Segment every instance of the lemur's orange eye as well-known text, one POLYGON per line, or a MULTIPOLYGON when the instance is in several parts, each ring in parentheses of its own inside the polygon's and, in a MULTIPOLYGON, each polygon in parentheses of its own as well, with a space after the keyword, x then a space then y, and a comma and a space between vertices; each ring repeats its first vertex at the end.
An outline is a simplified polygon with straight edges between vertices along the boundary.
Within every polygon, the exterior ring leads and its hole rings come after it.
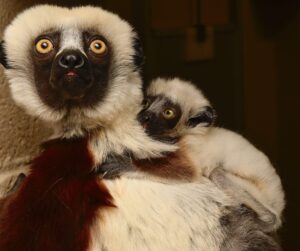
POLYGON ((107 51, 107 47, 105 43, 101 40, 99 39, 95 39, 97 40, 92 41, 90 45, 90 50, 96 54, 100 55, 105 53, 107 51))
POLYGON ((164 118, 169 120, 174 118, 176 115, 176 114, 175 110, 171 109, 172 108, 168 108, 163 111, 163 116, 164 118))
POLYGON ((46 54, 53 50, 53 46, 54 47, 52 42, 48 39, 42 38, 44 39, 41 39, 37 42, 35 46, 36 46, 37 53, 38 52, 42 54, 46 54))

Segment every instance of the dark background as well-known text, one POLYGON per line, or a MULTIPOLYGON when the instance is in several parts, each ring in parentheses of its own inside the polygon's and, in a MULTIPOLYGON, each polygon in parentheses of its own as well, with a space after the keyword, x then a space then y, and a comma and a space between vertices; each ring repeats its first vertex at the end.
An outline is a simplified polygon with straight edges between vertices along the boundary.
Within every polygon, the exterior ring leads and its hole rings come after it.
POLYGON ((298 161, 300 154, 300 112, 300 1, 284 0, 174 0, 129 0, 77 1, 36 1, 28 0, 19 4, 16 0, 16 8, 20 10, 37 3, 48 3, 71 6, 87 4, 98 5, 115 12, 130 22, 137 30, 144 46, 146 57, 144 76, 146 82, 157 76, 178 76, 195 82, 209 98, 215 107, 219 116, 218 125, 237 131, 246 137, 269 156, 276 168, 282 179, 287 196, 287 208, 285 212, 284 226, 281 232, 284 250, 300 250, 300 238, 298 234, 300 223, 299 219, 300 167, 298 161))

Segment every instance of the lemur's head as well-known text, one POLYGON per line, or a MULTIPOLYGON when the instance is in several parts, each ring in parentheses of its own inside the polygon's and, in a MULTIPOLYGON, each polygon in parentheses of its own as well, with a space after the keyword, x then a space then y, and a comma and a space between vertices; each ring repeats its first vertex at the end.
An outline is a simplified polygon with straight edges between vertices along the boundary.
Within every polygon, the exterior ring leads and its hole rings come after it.
POLYGON ((146 97, 144 101, 144 109, 138 114, 138 119, 149 135, 157 139, 165 140, 179 138, 187 133, 196 132, 205 133, 208 127, 212 126, 216 117, 215 111, 199 89, 198 89, 191 83, 177 78, 173 79, 163 79, 159 78, 151 82, 146 92, 146 97))
POLYGON ((0 57, 9 81, 12 95, 15 101, 30 113, 47 121, 59 123, 63 121, 91 126, 106 124, 131 112, 137 111, 142 96, 141 89, 141 81, 139 70, 143 58, 142 51, 139 45, 136 34, 131 26, 116 15, 96 7, 84 7, 68 8, 46 5, 40 5, 29 9, 18 15, 6 29, 4 33, 4 39, 1 44, 0 57))

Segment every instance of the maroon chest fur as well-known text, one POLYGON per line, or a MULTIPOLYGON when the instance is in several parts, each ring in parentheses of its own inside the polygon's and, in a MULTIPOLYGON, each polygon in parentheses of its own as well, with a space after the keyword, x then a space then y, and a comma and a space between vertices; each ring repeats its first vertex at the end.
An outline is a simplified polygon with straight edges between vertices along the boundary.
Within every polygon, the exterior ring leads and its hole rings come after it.
POLYGON ((90 228, 96 216, 97 210, 102 207, 113 207, 113 199, 104 185, 98 177, 92 174, 92 169, 94 162, 87 146, 87 139, 73 139, 71 140, 55 140, 47 143, 43 152, 33 162, 30 175, 26 179, 16 194, 13 195, 6 203, 0 217, 0 251, 7 251, 83 251, 88 249, 90 238, 90 228))

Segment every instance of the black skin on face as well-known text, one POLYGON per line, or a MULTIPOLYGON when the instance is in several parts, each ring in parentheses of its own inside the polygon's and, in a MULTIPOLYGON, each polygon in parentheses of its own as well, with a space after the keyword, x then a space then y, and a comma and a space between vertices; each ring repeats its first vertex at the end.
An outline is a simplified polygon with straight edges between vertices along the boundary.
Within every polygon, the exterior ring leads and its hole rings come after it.
MULTIPOLYGON (((33 42, 31 55, 34 69, 34 75, 36 88, 43 102, 54 109, 59 110, 66 108, 68 109, 74 107, 91 107, 101 101, 105 96, 107 92, 109 72, 112 52, 108 41, 103 37, 93 32, 84 32, 83 37, 84 49, 87 57, 77 50, 73 52, 77 55, 82 57, 84 61, 84 65, 82 67, 73 69, 64 69, 59 64, 59 58, 57 54, 59 50, 60 36, 60 32, 49 32, 40 36, 33 42), (99 55, 93 53, 90 49, 90 44, 94 39, 99 39, 105 43, 107 47, 106 53, 99 55), (36 43, 43 38, 50 40, 53 45, 53 50, 46 54, 39 53, 36 48, 36 43), (75 75, 71 77, 67 75, 70 71, 75 72, 75 75)), ((61 53, 70 53, 70 51, 65 51, 61 53)))
POLYGON ((167 98, 162 96, 149 96, 144 102, 145 108, 140 112, 138 116, 138 120, 145 129, 146 133, 152 137, 158 140, 164 140, 168 141, 170 132, 175 128, 179 121, 182 115, 182 112, 180 106, 176 104, 167 98), (166 113, 171 110, 174 115, 170 117, 166 117, 166 113))

